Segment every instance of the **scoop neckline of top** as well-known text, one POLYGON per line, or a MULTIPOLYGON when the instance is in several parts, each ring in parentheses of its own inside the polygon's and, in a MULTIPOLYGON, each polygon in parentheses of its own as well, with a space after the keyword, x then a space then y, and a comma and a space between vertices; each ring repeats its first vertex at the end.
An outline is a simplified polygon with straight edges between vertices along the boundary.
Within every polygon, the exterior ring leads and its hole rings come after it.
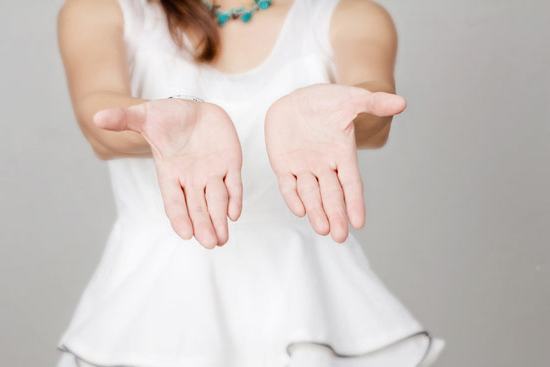
MULTIPOLYGON (((284 38, 288 32, 289 25, 298 5, 297 5, 300 0, 293 0, 286 14, 274 43, 268 55, 257 65, 247 70, 240 72, 225 72, 218 69, 207 64, 200 64, 198 67, 209 73, 228 79, 236 79, 254 75, 260 72, 268 66, 275 58, 275 56, 281 47, 284 38)), ((184 34, 187 43, 189 41, 188 37, 184 34)))

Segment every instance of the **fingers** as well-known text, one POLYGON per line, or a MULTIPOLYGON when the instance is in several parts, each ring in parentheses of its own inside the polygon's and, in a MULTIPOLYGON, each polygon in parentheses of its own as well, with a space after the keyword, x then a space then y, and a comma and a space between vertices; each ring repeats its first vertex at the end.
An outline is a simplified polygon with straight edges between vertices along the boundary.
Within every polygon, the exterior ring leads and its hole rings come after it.
POLYGON ((361 228, 365 223, 365 210, 363 190, 363 186, 362 181, 357 163, 356 157, 338 165, 337 170, 338 179, 343 190, 347 214, 350 222, 353 227, 357 229, 361 228))
POLYGON ((94 116, 93 119, 94 124, 100 128, 113 131, 118 131, 131 130, 137 132, 141 131, 147 117, 147 108, 145 103, 134 105, 126 108, 122 107, 111 108, 98 111, 94 116))
POLYGON ((394 94, 382 92, 370 92, 362 88, 357 87, 352 89, 351 96, 352 102, 356 108, 358 113, 363 112, 381 117, 392 116, 396 115, 404 111, 406 107, 406 100, 401 96, 394 94))
POLYGON ((208 211, 218 239, 217 243, 220 247, 228 241, 228 225, 227 221, 228 205, 228 194, 227 189, 222 179, 214 179, 206 185, 206 200, 208 211))
POLYGON ((225 177, 224 181, 226 186, 229 197, 228 208, 228 214, 229 218, 233 221, 237 220, 241 214, 242 210, 242 198, 243 188, 241 178, 240 170, 233 169, 235 170, 229 170, 225 177))
POLYGON ((329 233, 329 223, 323 208, 319 186, 317 179, 311 173, 307 172, 298 174, 297 179, 297 189, 298 193, 307 213, 309 221, 314 229, 318 234, 325 235, 329 233))
POLYGON ((337 242, 340 243, 344 242, 347 238, 348 234, 348 220, 342 187, 335 172, 331 170, 327 170, 318 176, 319 185, 324 209, 329 221, 331 237, 337 242))
POLYGON ((298 194, 297 189, 297 182, 296 178, 293 174, 289 173, 278 176, 278 181, 279 189, 286 203, 289 208, 296 216, 301 217, 305 215, 306 211, 304 206, 298 194))
POLYGON ((184 239, 191 239, 193 235, 193 229, 191 221, 188 214, 184 193, 178 179, 176 178, 169 178, 159 175, 159 185, 164 204, 165 211, 175 232, 184 239))
POLYGON ((184 192, 187 200, 188 210, 191 220, 195 237, 200 244, 209 249, 215 248, 218 242, 216 233, 210 218, 205 197, 205 187, 188 185, 184 187, 184 192))

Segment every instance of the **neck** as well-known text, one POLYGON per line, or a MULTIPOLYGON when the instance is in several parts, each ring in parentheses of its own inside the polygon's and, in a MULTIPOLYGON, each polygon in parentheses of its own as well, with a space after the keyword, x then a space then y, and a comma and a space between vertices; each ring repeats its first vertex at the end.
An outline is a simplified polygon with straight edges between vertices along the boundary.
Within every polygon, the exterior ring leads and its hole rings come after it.
POLYGON ((221 6, 221 8, 228 8, 239 7, 245 5, 249 5, 254 2, 252 1, 254 0, 216 0, 211 2, 213 3, 213 4, 221 6))

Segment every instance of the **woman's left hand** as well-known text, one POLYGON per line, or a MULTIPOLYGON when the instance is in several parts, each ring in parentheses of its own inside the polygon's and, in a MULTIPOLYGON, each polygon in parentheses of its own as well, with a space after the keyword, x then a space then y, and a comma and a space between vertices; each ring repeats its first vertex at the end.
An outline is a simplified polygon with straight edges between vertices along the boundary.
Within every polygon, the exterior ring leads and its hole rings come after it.
POLYGON ((391 116, 402 112, 406 105, 405 100, 398 95, 381 92, 372 93, 362 88, 335 84, 317 84, 307 87, 301 88, 277 100, 269 109, 266 115, 265 128, 266 146, 271 165, 277 177, 280 190, 289 208, 296 216, 303 217, 306 213, 314 230, 323 236, 330 233, 335 242, 343 243, 348 237, 348 223, 357 228, 361 228, 365 222, 365 210, 362 181, 358 165, 355 137, 354 120, 359 113, 367 113, 379 116, 391 116))

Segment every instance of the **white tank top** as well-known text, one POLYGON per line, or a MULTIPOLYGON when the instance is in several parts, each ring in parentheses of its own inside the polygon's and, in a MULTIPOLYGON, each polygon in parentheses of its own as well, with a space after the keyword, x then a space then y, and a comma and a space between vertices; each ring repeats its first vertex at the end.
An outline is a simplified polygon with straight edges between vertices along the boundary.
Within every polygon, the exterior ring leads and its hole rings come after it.
POLYGON ((229 222, 229 242, 223 247, 207 251, 195 239, 183 240, 174 233, 165 214, 156 178, 154 162, 149 158, 126 158, 107 161, 118 213, 100 263, 82 296, 71 323, 59 342, 59 348, 97 365, 153 367, 282 367, 288 364, 288 348, 292 343, 308 341, 326 344, 342 355, 357 355, 378 349, 424 331, 421 326, 371 271, 363 250, 352 233, 343 245, 316 234, 305 218, 295 217, 286 206, 278 190, 276 179, 270 168, 264 142, 263 121, 268 107, 275 99, 305 85, 335 82, 335 71, 329 37, 330 18, 338 0, 294 0, 271 53, 260 65, 244 73, 227 74, 205 65, 198 66, 171 41, 162 7, 144 0, 119 0, 124 18, 124 38, 127 46, 133 96, 148 99, 164 98, 176 94, 195 95, 224 108, 234 122, 242 145, 244 198, 242 217, 235 223, 229 222))

